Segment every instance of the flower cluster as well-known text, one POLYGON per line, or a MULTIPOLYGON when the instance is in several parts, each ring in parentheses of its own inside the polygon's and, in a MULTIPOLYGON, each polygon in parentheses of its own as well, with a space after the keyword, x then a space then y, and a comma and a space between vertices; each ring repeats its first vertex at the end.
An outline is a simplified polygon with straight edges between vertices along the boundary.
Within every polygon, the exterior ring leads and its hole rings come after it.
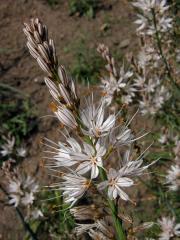
POLYGON ((178 236, 176 237, 180 236, 180 223, 176 224, 174 216, 173 218, 169 217, 162 217, 158 222, 159 225, 161 229, 161 232, 159 236, 159 240, 168 240, 172 238, 173 237, 178 236))
POLYGON ((174 162, 171 166, 169 170, 167 172, 166 179, 166 183, 168 186, 170 191, 178 191, 180 187, 180 150, 179 152, 180 148, 180 141, 177 140, 176 143, 176 147, 174 149, 174 153, 175 157, 173 162, 174 162))
POLYGON ((28 175, 27 176, 20 174, 20 172, 14 170, 8 177, 9 179, 8 183, 8 187, 7 191, 9 195, 9 204, 11 204, 15 206, 16 207, 20 205, 27 206, 33 204, 33 202, 35 198, 35 194, 37 191, 39 187, 35 180, 35 179, 28 175))
POLYGON ((24 172, 18 167, 14 168, 14 161, 10 159, 10 160, 5 161, 2 167, 2 172, 4 177, 4 181, 1 187, 3 191, 8 199, 8 204, 11 206, 16 208, 17 210, 22 216, 26 221, 40 219, 38 218, 43 217, 43 214, 38 204, 37 203, 37 194, 39 190, 39 185, 34 177, 24 172), (5 188, 3 187, 2 187, 4 184, 5 188))
POLYGON ((146 44, 147 45, 142 46, 142 48, 137 58, 137 60, 135 59, 133 64, 134 64, 135 77, 134 82, 134 87, 137 89, 136 94, 138 101, 140 110, 143 115, 148 113, 152 115, 156 114, 162 107, 165 102, 170 98, 170 94, 163 82, 164 80, 162 76, 163 65, 162 62, 161 58, 154 47, 146 44))
POLYGON ((2 138, 4 142, 5 143, 0 146, 0 153, 2 157, 5 157, 14 158, 14 155, 18 157, 25 157, 27 152, 25 148, 23 146, 17 147, 15 146, 16 140, 15 142, 15 137, 10 135, 10 132, 6 138, 6 136, 2 136, 2 138))
MULTIPOLYGON (((135 185, 133 178, 141 175, 151 164, 143 166, 143 155, 140 155, 136 160, 132 160, 129 149, 133 149, 133 143, 136 139, 129 127, 131 120, 124 123, 119 124, 118 118, 120 113, 111 112, 108 105, 110 102, 105 96, 99 99, 97 104, 93 95, 88 98, 83 105, 80 102, 74 82, 67 74, 64 67, 58 65, 55 55, 55 49, 47 35, 47 28, 37 19, 33 19, 30 24, 25 24, 25 33, 27 37, 30 52, 37 60, 40 66, 49 76, 44 79, 55 102, 52 107, 55 114, 63 127, 64 131, 63 135, 65 139, 56 143, 46 138, 44 144, 49 148, 44 152, 48 153, 48 160, 47 167, 55 172, 59 172, 58 179, 60 178, 59 182, 55 183, 51 187, 62 191, 63 198, 65 203, 69 204, 71 209, 86 194, 99 194, 104 205, 107 206, 108 203, 115 204, 114 200, 122 199, 126 201, 131 199, 124 190, 135 185), (116 170, 107 167, 107 161, 111 160, 113 154, 116 159, 116 170), (122 160, 120 154, 125 156, 122 160)), ((123 66, 119 75, 116 71, 113 58, 110 56, 109 51, 104 45, 100 45, 99 51, 108 63, 107 68, 110 73, 112 84, 116 88, 106 91, 109 99, 121 89, 129 96, 133 96, 133 91, 128 82, 132 75, 131 71, 125 72, 123 66)), ((99 219, 94 219, 93 224, 80 224, 76 229, 77 235, 87 231, 92 239, 113 239, 113 231, 108 230, 109 224, 102 215, 99 219)), ((110 206, 116 222, 115 227, 121 224, 118 216, 110 206)), ((77 209, 71 212, 80 218, 84 218, 85 213, 78 215, 77 209)), ((110 89, 107 81, 105 88, 110 89)), ((111 215, 107 211, 105 215, 111 215)))
POLYGON ((176 56, 172 56, 172 51, 170 51, 172 44, 171 30, 173 27, 173 19, 168 16, 169 11, 169 7, 166 1, 152 0, 139 0, 133 2, 133 6, 139 11, 138 18, 139 19, 134 22, 140 26, 137 29, 137 34, 141 39, 141 44, 139 53, 136 58, 135 56, 129 64, 131 70, 125 71, 124 63, 119 72, 117 70, 114 58, 111 55, 108 47, 103 44, 99 44, 97 50, 101 55, 103 59, 107 62, 106 69, 110 75, 101 77, 101 86, 105 99, 108 104, 112 103, 113 99, 121 100, 121 103, 129 104, 133 102, 139 105, 140 111, 143 115, 148 114, 153 115, 159 112, 162 108, 164 104, 171 96, 171 95, 167 87, 167 79, 176 84, 175 70, 174 73, 170 66, 170 62, 176 62, 176 56))
POLYGON ((58 61, 57 59, 56 52, 53 40, 48 38, 48 34, 47 27, 42 24, 40 20, 36 18, 31 20, 30 24, 24 23, 25 27, 23 30, 27 38, 27 46, 31 54, 37 61, 42 70, 46 73, 45 82, 51 94, 58 105, 58 106, 54 103, 52 107, 57 117, 61 122, 61 123, 70 128, 73 129, 77 128, 78 124, 77 123, 77 108, 79 104, 79 100, 76 93, 76 89, 75 84, 71 77, 69 77, 64 67, 58 65, 58 61))
POLYGON ((151 36, 155 34, 157 30, 161 33, 163 34, 166 32, 170 31, 172 28, 173 20, 172 18, 168 16, 168 12, 169 7, 166 0, 158 1, 160 0, 138 0, 133 2, 134 6, 139 9, 138 20, 134 21, 138 26, 137 30, 138 34, 142 35, 146 35, 146 34, 151 36), (156 24, 154 24, 154 21, 156 21, 156 24))
POLYGON ((38 190, 39 190, 39 186, 36 181, 34 177, 26 174, 18 167, 17 168, 18 160, 25 157, 28 151, 22 146, 18 148, 14 137, 9 133, 7 137, 3 136, 4 144, 2 144, 0 152, 4 160, 1 167, 3 176, 4 176, 4 180, 3 184, 6 188, 2 187, 3 191, 8 198, 9 205, 19 209, 23 208, 26 213, 26 219, 29 220, 36 219, 43 216, 41 210, 33 203, 36 199, 36 195, 38 190))
POLYGON ((132 102, 133 97, 135 96, 135 91, 137 90, 133 87, 131 79, 132 81, 133 72, 130 70, 125 71, 125 69, 124 64, 123 64, 118 72, 115 65, 115 61, 113 57, 111 55, 108 47, 103 44, 99 44, 97 50, 101 55, 103 59, 108 63, 105 67, 109 74, 109 76, 102 76, 101 79, 102 84, 101 87, 103 91, 103 94, 107 103, 110 104, 115 96, 120 95, 121 95, 121 99, 122 103, 128 104, 132 102))
POLYGON ((171 82, 171 84, 176 81, 174 73, 170 66, 170 62, 176 62, 170 50, 172 45, 172 40, 173 18, 169 16, 169 6, 166 0, 159 1, 159 0, 138 0, 133 2, 133 6, 138 9, 138 19, 134 22, 140 26, 137 29, 137 33, 141 40, 141 49, 139 54, 137 58, 133 63, 134 67, 135 81, 135 85, 137 88, 137 96, 140 109, 142 114, 149 114, 153 115, 159 112, 162 108, 165 102, 169 99, 171 95, 167 87, 168 78, 171 82))

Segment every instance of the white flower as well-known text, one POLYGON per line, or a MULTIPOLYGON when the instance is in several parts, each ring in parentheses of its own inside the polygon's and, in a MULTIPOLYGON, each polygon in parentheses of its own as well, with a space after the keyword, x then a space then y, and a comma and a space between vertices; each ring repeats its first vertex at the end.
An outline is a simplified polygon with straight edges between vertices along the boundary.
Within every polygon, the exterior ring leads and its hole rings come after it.
POLYGON ((137 0, 132 3, 133 5, 134 6, 140 9, 144 12, 146 13, 151 11, 152 9, 156 9, 162 14, 166 11, 168 10, 169 6, 167 5, 167 1, 165 0, 137 0))
POLYGON ((168 6, 166 2, 166 0, 158 1, 160 0, 139 0, 132 3, 134 7, 139 8, 139 9, 141 13, 137 15, 138 19, 134 22, 140 26, 137 28, 137 32, 142 35, 146 34, 151 36, 151 35, 155 34, 156 30, 162 33, 167 32, 171 29, 172 29, 172 18, 168 17, 167 14, 168 6), (155 16, 156 21, 156 25, 155 27, 154 21, 154 17, 155 16))
POLYGON ((138 159, 134 160, 130 160, 130 150, 127 150, 124 155, 124 158, 122 162, 122 166, 119 171, 113 170, 115 169, 110 169, 108 174, 107 175, 107 180, 99 184, 98 187, 99 189, 103 189, 107 187, 108 187, 108 195, 111 199, 115 199, 119 195, 124 201, 130 200, 128 195, 121 189, 124 187, 130 187, 134 185, 134 181, 128 177, 136 177, 140 175, 150 166, 155 163, 155 161, 148 165, 142 167, 143 161, 140 157, 138 159))
POLYGON ((166 217, 162 217, 160 221, 159 219, 158 222, 160 226, 162 232, 161 232, 159 236, 159 240, 168 240, 175 236, 180 236, 180 223, 176 224, 175 222, 175 218, 166 217))
POLYGON ((159 28, 158 30, 161 32, 166 32, 170 30, 170 28, 171 30, 173 26, 172 23, 173 19, 169 17, 164 17, 163 15, 163 17, 159 19, 158 29, 159 28))
POLYGON ((9 180, 8 188, 7 190, 9 194, 9 199, 10 197, 9 203, 14 205, 16 207, 20 204, 24 205, 25 206, 32 204, 35 198, 34 194, 37 192, 39 186, 36 184, 35 179, 31 178, 33 177, 21 175, 18 173, 10 179, 9 180))
POLYGON ((74 160, 79 158, 83 162, 79 164, 79 165, 76 170, 79 174, 84 174, 90 170, 91 172, 91 179, 93 179, 97 177, 99 173, 99 168, 97 167, 101 167, 103 166, 102 159, 106 152, 106 149, 97 142, 94 149, 91 145, 84 143, 84 150, 85 152, 84 157, 80 152, 80 155, 75 153, 74 158, 72 155, 72 157, 74 160))
POLYGON ((66 141, 67 141, 67 144, 60 143, 55 147, 53 148, 55 149, 57 153, 53 157, 54 163, 49 165, 51 167, 58 167, 62 166, 67 167, 76 165, 76 171, 77 173, 82 175, 90 171, 91 173, 91 179, 98 177, 99 171, 98 167, 102 167, 103 166, 102 161, 102 157, 105 155, 106 151, 105 147, 101 145, 99 141, 98 141, 94 147, 89 144, 85 142, 83 142, 82 146, 73 138, 68 137, 66 141))
POLYGON ((125 152, 122 163, 122 168, 120 168, 119 172, 120 176, 127 176, 136 177, 142 175, 145 170, 156 162, 157 161, 154 161, 148 165, 142 166, 143 162, 142 155, 141 153, 141 156, 134 160, 131 160, 131 156, 130 155, 131 151, 130 149, 125 152))
POLYGON ((156 0, 139 0, 137 1, 136 1, 132 3, 133 5, 134 6, 141 9, 143 11, 151 11, 151 9, 155 7, 156 0))
POLYGON ((25 206, 32 204, 34 201, 35 197, 33 192, 25 192, 23 197, 21 199, 21 203, 25 206))
POLYGON ((168 140, 168 135, 167 134, 163 134, 159 137, 158 141, 162 144, 165 144, 168 140))
POLYGON ((12 205, 14 205, 14 207, 17 207, 20 203, 21 198, 20 195, 17 195, 12 193, 9 195, 11 199, 9 200, 9 204, 12 205))
POLYGON ((175 144, 176 142, 176 145, 173 150, 173 151, 175 155, 175 159, 174 159, 177 163, 180 162, 180 140, 176 140, 175 144))
POLYGON ((115 93, 119 93, 122 92, 123 100, 122 98, 123 103, 127 103, 127 104, 131 102, 131 100, 127 100, 127 98, 132 98, 133 94, 133 92, 136 90, 131 86, 130 81, 131 76, 132 78, 133 72, 129 70, 127 71, 126 72, 123 64, 122 67, 120 69, 119 75, 115 77, 114 75, 110 74, 110 77, 105 77, 101 79, 102 83, 101 88, 103 89, 104 95, 105 100, 108 105, 111 103, 115 93), (125 96, 123 95, 126 94, 125 96))
POLYGON ((180 185, 180 166, 176 164, 177 165, 172 165, 170 169, 167 171, 166 182, 168 185, 169 189, 173 191, 177 191, 179 189, 180 185))
POLYGON ((142 15, 138 14, 138 16, 137 14, 138 18, 135 22, 135 24, 139 25, 139 26, 136 30, 138 33, 143 34, 144 34, 143 30, 146 29, 147 25, 148 27, 148 22, 147 18, 146 18, 142 15))
POLYGON ((114 114, 109 115, 106 119, 105 116, 105 112, 106 106, 103 98, 100 100, 100 104, 96 107, 93 102, 93 101, 88 103, 88 105, 86 109, 81 111, 80 116, 81 114, 81 119, 84 126, 84 127, 82 130, 84 134, 91 136, 98 137, 107 135, 112 128, 114 127, 116 118, 114 114))
POLYGON ((37 208, 33 209, 30 213, 30 218, 34 220, 38 219, 44 216, 41 210, 37 208))
POLYGON ((2 137, 5 142, 4 144, 0 146, 0 148, 3 150, 0 150, 1 155, 4 156, 10 155, 13 151, 13 150, 15 143, 15 137, 13 136, 11 137, 9 133, 8 137, 2 136, 4 137, 2 137))
POLYGON ((90 187, 91 181, 75 173, 73 174, 65 174, 62 178, 63 182, 59 184, 53 185, 55 186, 59 186, 59 189, 63 191, 64 201, 65 203, 69 203, 72 206, 81 198, 88 189, 90 187))
POLYGON ((133 135, 131 129, 130 129, 126 126, 123 127, 119 129, 118 128, 118 132, 116 136, 112 131, 112 133, 111 140, 112 144, 118 146, 127 145, 131 143, 134 139, 133 140, 133 135))
POLYGON ((27 153, 27 150, 23 147, 18 148, 16 149, 17 153, 17 155, 21 157, 25 157, 27 153))
POLYGON ((129 187, 133 185, 135 183, 129 178, 125 177, 121 177, 118 171, 115 170, 111 168, 109 171, 109 173, 107 175, 108 180, 103 182, 99 184, 99 189, 103 189, 107 187, 108 187, 108 194, 109 198, 114 199, 116 199, 118 195, 124 200, 126 201, 130 199, 129 198, 127 194, 122 190, 122 188, 127 187, 129 187))
POLYGON ((139 101, 140 110, 142 114, 142 115, 149 114, 153 115, 157 113, 162 107, 165 102, 166 101, 170 98, 170 94, 167 89, 163 86, 159 85, 154 91, 154 94, 148 94, 148 97, 146 98, 142 98, 144 99, 139 101))
POLYGON ((137 112, 132 116, 132 118, 131 119, 121 126, 114 128, 112 130, 109 134, 109 140, 112 147, 119 147, 125 145, 129 145, 133 142, 141 138, 147 134, 144 134, 135 138, 133 132, 132 134, 132 130, 129 127, 130 124, 135 116, 136 116, 137 112))

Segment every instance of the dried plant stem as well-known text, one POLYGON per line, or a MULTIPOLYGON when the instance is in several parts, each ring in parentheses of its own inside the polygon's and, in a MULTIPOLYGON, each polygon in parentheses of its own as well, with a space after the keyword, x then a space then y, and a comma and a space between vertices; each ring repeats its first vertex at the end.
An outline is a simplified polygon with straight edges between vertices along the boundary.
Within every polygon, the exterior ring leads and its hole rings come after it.
POLYGON ((155 35, 157 43, 158 50, 161 57, 165 65, 165 66, 167 73, 167 74, 169 78, 172 82, 174 86, 178 89, 180 89, 178 85, 173 77, 171 73, 171 69, 165 56, 163 52, 161 41, 159 34, 159 32, 157 28, 156 14, 153 8, 152 10, 153 22, 155 30, 155 35))
MULTIPOLYGON (((114 222, 115 230, 116 228, 117 238, 119 240, 126 240, 126 238, 124 230, 122 226, 122 222, 120 218, 118 216, 117 207, 115 205, 113 200, 112 200, 108 197, 107 201, 110 209, 111 211, 112 217, 114 222)), ((99 167, 100 175, 100 176, 103 181, 107 180, 107 177, 105 172, 104 169, 100 168, 99 167)))

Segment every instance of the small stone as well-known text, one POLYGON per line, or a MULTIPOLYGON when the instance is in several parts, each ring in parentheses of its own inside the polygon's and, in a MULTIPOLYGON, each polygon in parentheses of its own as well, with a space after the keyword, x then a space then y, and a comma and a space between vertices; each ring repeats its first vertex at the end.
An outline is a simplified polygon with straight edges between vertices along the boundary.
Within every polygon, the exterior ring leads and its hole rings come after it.
POLYGON ((120 44, 120 48, 127 48, 129 46, 130 42, 130 40, 128 39, 123 40, 120 44))
POLYGON ((100 28, 101 31, 107 31, 110 27, 111 26, 107 23, 104 23, 100 28))

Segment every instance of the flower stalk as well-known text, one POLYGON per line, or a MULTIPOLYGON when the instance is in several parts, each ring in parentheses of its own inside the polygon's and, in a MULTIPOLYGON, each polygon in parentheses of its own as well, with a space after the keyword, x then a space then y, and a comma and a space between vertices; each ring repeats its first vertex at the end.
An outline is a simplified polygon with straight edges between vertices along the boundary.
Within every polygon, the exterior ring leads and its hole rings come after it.
MULTIPOLYGON (((126 240, 125 232, 122 225, 122 221, 118 216, 118 210, 113 200, 111 200, 108 196, 107 200, 109 207, 111 211, 112 217, 114 222, 115 230, 116 228, 117 238, 119 240, 126 240)), ((101 168, 99 169, 100 173, 100 176, 102 180, 102 181, 106 181, 107 180, 107 176, 105 171, 103 171, 105 170, 101 168)))
MULTIPOLYGON (((108 203, 103 202, 105 208, 109 206, 111 214, 106 209, 104 214, 97 219, 92 219, 93 224, 77 224, 76 233, 79 236, 85 232, 95 239, 95 235, 100 239, 115 239, 115 235, 118 240, 126 240, 126 231, 123 229, 122 222, 118 215, 118 204, 116 200, 121 199, 125 201, 131 200, 124 190, 124 188, 130 187, 135 184, 131 177, 135 177, 141 175, 143 171, 149 167, 149 165, 142 167, 143 161, 141 157, 132 161, 130 158, 129 146, 136 140, 128 127, 129 123, 127 124, 117 122, 120 115, 110 112, 109 103, 105 97, 101 97, 97 103, 95 103, 93 94, 87 99, 85 99, 85 107, 81 105, 80 99, 77 93, 75 83, 67 73, 63 66, 59 66, 53 41, 48 38, 47 27, 38 19, 32 19, 29 25, 25 23, 24 31, 28 40, 27 45, 31 54, 37 61, 39 65, 46 74, 45 82, 50 92, 56 103, 53 104, 52 110, 64 129, 64 141, 56 143, 49 139, 45 139, 45 146, 49 148, 46 152, 49 160, 46 166, 51 170, 60 171, 60 177, 57 176, 60 181, 50 186, 54 190, 58 190, 62 192, 62 198, 65 204, 69 205, 69 210, 78 203, 81 198, 89 194, 94 200, 95 206, 99 206, 95 196, 100 193, 101 190, 105 189, 105 201, 108 203), (124 160, 120 159, 120 169, 108 169, 105 165, 104 161, 110 158, 112 153, 116 153, 117 157, 121 146, 125 146, 122 155, 126 156, 124 160), (113 227, 108 223, 114 221, 113 227), (94 188, 95 191, 90 191, 94 188)), ((118 84, 118 91, 128 85, 127 81, 132 75, 131 71, 126 72, 123 65, 118 76, 117 75, 113 59, 105 46, 101 45, 99 50, 103 57, 108 63, 108 69, 111 73, 110 76, 113 77, 112 86, 115 88, 110 94, 109 101, 112 96, 118 84)), ((128 88, 129 92, 134 90, 132 88, 128 88)), ((77 217, 77 209, 75 212, 77 217)), ((86 219, 89 220, 89 215, 86 219)))

